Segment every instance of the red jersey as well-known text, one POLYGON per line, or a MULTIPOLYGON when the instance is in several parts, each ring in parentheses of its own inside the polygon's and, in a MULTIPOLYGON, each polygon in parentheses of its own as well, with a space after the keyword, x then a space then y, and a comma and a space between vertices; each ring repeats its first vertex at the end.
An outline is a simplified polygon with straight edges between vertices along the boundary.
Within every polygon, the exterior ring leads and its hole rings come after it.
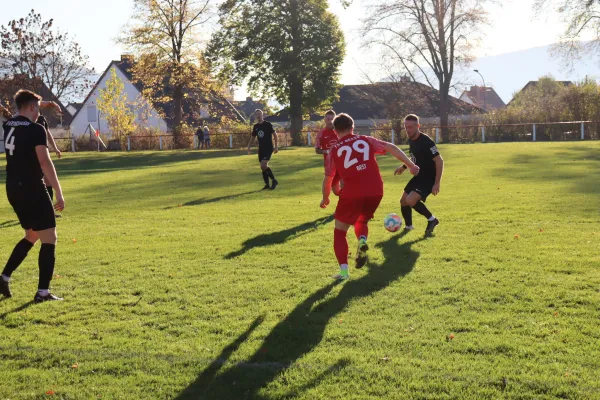
MULTIPOLYGON (((315 148, 323 150, 328 150, 338 141, 338 137, 334 130, 325 128, 320 130, 316 137, 315 144, 315 148)), ((324 158, 327 159, 327 154, 323 154, 324 158)))
POLYGON ((333 146, 326 160, 325 175, 331 177, 335 176, 337 171, 344 183, 344 188, 340 197, 350 197, 383 196, 383 183, 375 156, 375 154, 385 154, 385 142, 372 137, 351 134, 339 140, 333 146))

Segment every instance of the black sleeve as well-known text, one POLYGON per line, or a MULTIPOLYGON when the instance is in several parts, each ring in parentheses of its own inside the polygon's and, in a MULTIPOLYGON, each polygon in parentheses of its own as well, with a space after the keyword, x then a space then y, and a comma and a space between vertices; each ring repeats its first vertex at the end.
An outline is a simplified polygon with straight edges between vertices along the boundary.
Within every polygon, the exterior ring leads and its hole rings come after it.
POLYGON ((45 128, 38 124, 32 124, 32 129, 33 131, 31 136, 31 140, 34 147, 34 148, 38 146, 42 145, 47 147, 47 137, 45 128))
POLYGON ((256 130, 256 126, 254 126, 252 130, 252 137, 256 137, 257 135, 256 130))
POLYGON ((440 155, 440 154, 435 143, 431 138, 427 137, 426 138, 427 140, 423 144, 427 147, 426 151, 423 149, 426 154, 432 159, 440 155))
POLYGON ((270 122, 269 124, 271 132, 271 134, 274 134, 275 132, 275 130, 272 124, 270 122))

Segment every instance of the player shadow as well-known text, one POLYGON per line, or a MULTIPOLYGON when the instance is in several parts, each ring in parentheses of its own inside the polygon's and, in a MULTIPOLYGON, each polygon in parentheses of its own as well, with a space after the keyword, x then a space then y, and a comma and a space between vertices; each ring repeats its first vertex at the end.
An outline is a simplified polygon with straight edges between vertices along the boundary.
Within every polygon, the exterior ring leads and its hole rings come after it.
POLYGON ((173 206, 165 207, 164 210, 168 210, 176 208, 191 206, 197 206, 207 204, 234 199, 245 196, 261 192, 260 190, 251 191, 247 192, 211 198, 203 198, 187 202, 177 206, 173 206))
POLYGON ((258 247, 262 247, 285 243, 287 241, 291 238, 300 236, 309 233, 330 222, 334 219, 333 215, 320 218, 316 220, 302 224, 292 228, 272 233, 260 235, 246 241, 242 244, 242 248, 238 250, 225 255, 224 259, 232 259, 241 256, 253 248, 258 247))
MULTIPOLYGON (((367 275, 345 282, 336 296, 327 296, 337 283, 330 283, 313 293, 297 306, 280 322, 274 327, 254 353, 246 361, 233 365, 209 381, 204 374, 176 397, 176 399, 266 399, 258 393, 269 384, 277 379, 280 374, 289 368, 302 368, 320 370, 323 365, 312 365, 294 364, 317 347, 323 338, 325 330, 332 319, 347 307, 355 299, 368 297, 383 289, 412 271, 419 257, 419 253, 413 250, 412 246, 425 238, 420 238, 410 242, 399 244, 399 239, 405 234, 399 234, 376 246, 382 250, 385 259, 381 265, 369 264, 367 275)), ((293 397, 300 395, 299 389, 288 395, 293 397)), ((312 385, 319 384, 317 379, 312 385)), ((311 385, 305 385, 308 390, 311 385)))
POLYGON ((20 224, 18 221, 14 220, 9 220, 11 221, 7 221, 0 223, 0 229, 11 228, 9 227, 19 226, 20 224))
MULTIPOLYGON (((28 308, 34 304, 35 304, 34 301, 29 301, 14 309, 1 314, 0 315, 0 320, 2 320, 4 319, 10 314, 22 311, 28 308)), ((4 300, 7 300, 7 298, 4 298, 4 300)))

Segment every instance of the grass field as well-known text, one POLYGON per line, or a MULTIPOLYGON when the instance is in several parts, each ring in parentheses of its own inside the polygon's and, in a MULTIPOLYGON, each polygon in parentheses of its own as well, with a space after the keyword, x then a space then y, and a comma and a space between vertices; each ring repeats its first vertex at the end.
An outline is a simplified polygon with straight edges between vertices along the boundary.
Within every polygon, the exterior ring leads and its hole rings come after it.
MULTIPOLYGON (((388 233, 381 225, 385 213, 399 212, 398 199, 408 176, 393 178, 395 159, 380 158, 387 193, 371 227, 371 264, 360 272, 351 268, 351 280, 335 286, 328 278, 338 270, 332 248, 332 209, 319 209, 322 159, 307 148, 284 150, 274 157, 272 167, 281 184, 275 192, 259 192, 263 184, 255 155, 248 156, 239 151, 70 154, 56 162, 68 205, 58 223, 59 239, 54 291, 66 299, 61 303, 31 304, 37 286, 37 245, 12 279, 13 299, 0 301, 0 399, 446 399, 548 399, 553 398, 600 399, 600 142, 440 146, 447 165, 441 195, 427 202, 441 222, 434 237, 424 240, 425 220, 415 213, 416 230, 406 235, 388 233)), ((22 233, 6 200, 0 203, 0 245, 2 266, 22 233)), ((355 237, 350 234, 351 252, 355 251, 355 237)))

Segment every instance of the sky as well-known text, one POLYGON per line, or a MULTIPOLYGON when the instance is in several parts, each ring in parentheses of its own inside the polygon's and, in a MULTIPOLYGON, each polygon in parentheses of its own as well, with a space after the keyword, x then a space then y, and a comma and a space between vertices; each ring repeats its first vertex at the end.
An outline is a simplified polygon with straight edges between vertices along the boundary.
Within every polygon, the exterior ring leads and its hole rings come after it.
MULTIPOLYGON (((25 2, 16 2, 12 0, 0 0, 0 5, 4 3, 11 5, 1 7, 0 24, 5 25, 8 21, 25 16, 33 8, 45 19, 54 18, 56 28, 69 32, 78 41, 84 51, 89 55, 91 63, 97 73, 102 73, 112 59, 119 59, 124 50, 114 40, 127 22, 133 10, 133 0, 106 0, 100 1, 60 0, 59 4, 46 0, 29 0, 25 2)), ((533 10, 533 0, 502 0, 488 7, 491 25, 486 29, 484 39, 476 52, 480 63, 498 55, 547 45, 557 41, 564 26, 559 16, 551 13, 538 17, 533 10)), ((361 40, 358 30, 365 12, 363 0, 353 0, 351 5, 346 8, 342 7, 341 0, 329 0, 330 10, 338 15, 346 38, 347 46, 347 55, 342 68, 341 83, 346 84, 367 83, 363 70, 374 80, 382 78, 361 61, 367 59, 372 55, 370 50, 361 48, 361 40)), ((479 84, 481 78, 473 73, 467 73, 463 79, 465 83, 479 84)), ((242 88, 236 92, 236 97, 243 99, 246 95, 246 91, 242 88)), ((507 93, 514 91, 513 87, 497 89, 507 93)), ((521 80, 534 80, 538 76, 522 77, 521 80)), ((490 82, 499 81, 491 76, 490 82)), ((503 98, 508 96, 510 101, 510 94, 504 94, 503 98)), ((487 71, 480 70, 485 76, 487 71)))

